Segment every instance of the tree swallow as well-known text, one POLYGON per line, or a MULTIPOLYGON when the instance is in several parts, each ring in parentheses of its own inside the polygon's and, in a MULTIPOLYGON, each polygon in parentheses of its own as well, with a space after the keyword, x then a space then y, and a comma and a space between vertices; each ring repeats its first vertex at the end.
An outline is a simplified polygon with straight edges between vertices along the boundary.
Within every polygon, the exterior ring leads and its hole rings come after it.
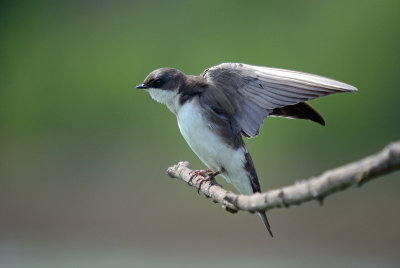
MULTIPOLYGON (((251 157, 241 136, 249 138, 257 136, 261 125, 268 116, 277 116, 289 118, 306 119, 325 125, 324 120, 320 114, 304 101, 331 94, 358 91, 355 87, 335 80, 311 74, 294 71, 236 63, 223 63, 206 69, 200 76, 186 75, 177 69, 171 68, 163 68, 152 71, 138 88, 147 90, 153 99, 164 104, 176 115, 180 132, 190 147, 205 165, 216 174, 220 174, 227 182, 232 184, 241 194, 249 195, 261 191, 259 180, 251 157)), ((271 236, 273 236, 265 213, 258 213, 271 236)))

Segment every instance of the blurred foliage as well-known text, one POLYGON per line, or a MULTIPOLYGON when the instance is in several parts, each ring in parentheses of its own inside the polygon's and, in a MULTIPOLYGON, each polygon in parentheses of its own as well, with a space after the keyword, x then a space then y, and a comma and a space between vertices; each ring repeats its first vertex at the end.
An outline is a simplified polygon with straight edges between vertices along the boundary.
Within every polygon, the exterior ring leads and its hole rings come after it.
MULTIPOLYGON (((163 178, 166 167, 180 160, 189 160, 195 168, 204 167, 181 138, 174 117, 166 108, 156 103, 144 92, 134 89, 152 69, 166 66, 178 68, 187 74, 199 74, 207 67, 224 62, 238 62, 297 70, 326 76, 357 86, 359 93, 335 95, 310 102, 321 112, 328 124, 325 128, 303 120, 267 119, 259 137, 248 141, 264 189, 281 186, 296 179, 308 177, 376 151, 388 142, 400 138, 400 110, 397 103, 400 98, 400 60, 399 1, 210 1, 85 1, 2 1, 0 5, 0 188, 0 234, 20 234, 22 229, 34 233, 49 233, 48 227, 57 234, 94 231, 90 227, 97 226, 99 234, 108 231, 112 237, 131 234, 129 241, 148 241, 154 227, 149 222, 157 222, 156 213, 175 215, 168 218, 151 239, 180 231, 182 240, 190 230, 174 229, 182 211, 194 214, 193 208, 222 224, 216 228, 226 238, 232 234, 221 230, 225 223, 235 221, 260 227, 254 218, 230 217, 204 200, 193 200, 193 193, 187 187, 163 178), (156 193, 164 205, 172 207, 166 211, 147 195, 156 193), (131 230, 136 224, 147 236, 131 230), (124 215, 133 210, 133 216, 124 215)), ((370 193, 378 192, 395 202, 395 181, 371 187, 370 193)), ((374 222, 375 217, 365 208, 354 222, 374 222)), ((359 198, 362 206, 366 199, 349 194, 344 202, 335 199, 338 209, 359 198)), ((355 208, 348 208, 347 214, 341 210, 343 225, 338 224, 337 230, 342 230, 355 208)), ((276 231, 284 219, 274 212, 272 224, 276 231)), ((373 242, 393 236, 394 229, 387 227, 387 233, 373 242)), ((399 234, 397 230, 391 247, 399 249, 399 234)), ((300 230, 312 230, 304 216, 300 230)), ((335 209, 325 211, 327 219, 336 215, 335 209)), ((263 228, 255 228, 252 242, 263 228)), ((315 236, 297 238, 319 240, 317 230, 315 236)), ((200 236, 209 231, 209 227, 199 230, 200 236)), ((193 219, 186 224, 202 224, 193 219)), ((304 214, 313 215, 314 207, 304 214)), ((281 225, 285 231, 293 226, 281 225)), ((391 226, 399 223, 398 215, 391 226)))

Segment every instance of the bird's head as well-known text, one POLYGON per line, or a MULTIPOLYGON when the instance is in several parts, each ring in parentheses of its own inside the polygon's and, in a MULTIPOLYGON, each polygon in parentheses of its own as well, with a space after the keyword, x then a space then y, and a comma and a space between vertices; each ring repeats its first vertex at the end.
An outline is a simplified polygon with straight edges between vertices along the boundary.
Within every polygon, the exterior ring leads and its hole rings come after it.
POLYGON ((185 81, 185 75, 180 71, 176 69, 172 68, 161 68, 151 72, 145 79, 143 83, 135 87, 139 89, 144 89, 148 91, 153 99, 161 103, 166 104, 171 101, 177 96, 179 89, 185 81))

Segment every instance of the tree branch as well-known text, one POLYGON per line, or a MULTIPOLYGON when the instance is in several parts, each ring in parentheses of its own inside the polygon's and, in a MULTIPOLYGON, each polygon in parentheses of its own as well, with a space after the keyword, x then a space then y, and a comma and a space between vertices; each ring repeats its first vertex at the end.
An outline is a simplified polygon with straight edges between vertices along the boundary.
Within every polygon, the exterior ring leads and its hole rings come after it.
POLYGON ((239 210, 243 210, 251 212, 262 211, 266 211, 274 208, 287 207, 294 205, 299 205, 306 201, 317 200, 323 202, 324 198, 333 193, 341 191, 355 186, 359 186, 373 179, 392 171, 400 169, 400 140, 387 145, 384 149, 377 153, 362 159, 331 170, 326 171, 320 176, 296 182, 292 185, 269 191, 262 193, 258 193, 251 195, 239 195, 223 189, 220 185, 208 182, 200 183, 206 178, 198 174, 191 181, 190 179, 193 173, 188 162, 180 162, 175 166, 168 168, 167 172, 170 177, 180 179, 197 188, 208 197, 211 197, 214 202, 221 203, 225 209, 233 213, 239 210))

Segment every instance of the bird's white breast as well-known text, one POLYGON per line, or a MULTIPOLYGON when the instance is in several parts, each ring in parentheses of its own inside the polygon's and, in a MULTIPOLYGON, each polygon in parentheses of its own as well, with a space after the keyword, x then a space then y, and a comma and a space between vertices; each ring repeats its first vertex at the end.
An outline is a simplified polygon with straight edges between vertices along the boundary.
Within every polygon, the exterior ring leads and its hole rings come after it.
POLYGON ((222 175, 227 181, 232 183, 238 190, 244 193, 251 192, 252 191, 248 181, 243 182, 243 179, 247 179, 247 175, 243 167, 245 160, 244 156, 245 148, 234 149, 221 138, 215 131, 205 117, 197 98, 193 98, 182 105, 177 114, 179 128, 184 138, 192 149, 200 159, 207 166, 214 171, 218 171, 222 166, 227 171, 222 175))
POLYGON ((212 130, 210 125, 206 120, 203 115, 197 99, 193 99, 186 102, 180 109, 177 115, 179 128, 184 138, 192 149, 205 164, 215 171, 217 171, 221 163, 218 163, 222 156, 218 152, 225 152, 226 148, 221 144, 222 142, 221 138, 212 130))

